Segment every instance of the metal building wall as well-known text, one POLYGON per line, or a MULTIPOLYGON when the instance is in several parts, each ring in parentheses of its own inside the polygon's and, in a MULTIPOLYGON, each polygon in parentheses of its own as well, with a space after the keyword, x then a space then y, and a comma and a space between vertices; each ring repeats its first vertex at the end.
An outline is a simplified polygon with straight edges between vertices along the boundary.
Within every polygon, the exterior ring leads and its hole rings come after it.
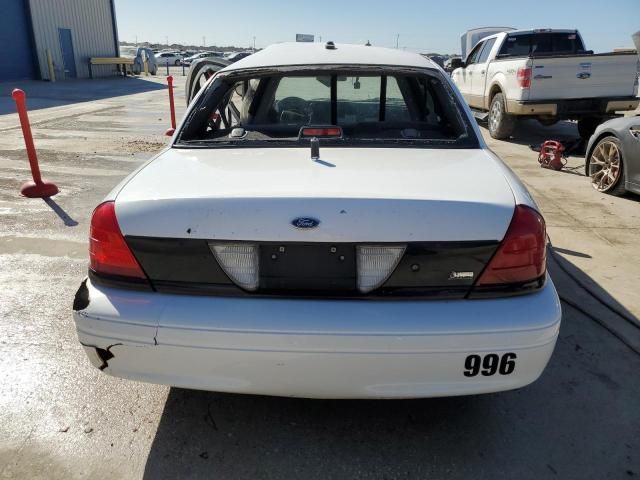
MULTIPOLYGON (((75 64, 78 78, 89 78, 88 61, 89 57, 112 57, 117 56, 115 34, 111 0, 30 0, 32 20, 38 60, 42 78, 49 78, 46 54, 46 49, 50 50, 53 59, 57 79, 64 79, 64 64, 59 32, 59 28, 70 29, 73 41, 73 47, 75 55, 75 64)), ((109 75, 115 70, 115 66, 95 66, 94 71, 94 76, 109 75)))

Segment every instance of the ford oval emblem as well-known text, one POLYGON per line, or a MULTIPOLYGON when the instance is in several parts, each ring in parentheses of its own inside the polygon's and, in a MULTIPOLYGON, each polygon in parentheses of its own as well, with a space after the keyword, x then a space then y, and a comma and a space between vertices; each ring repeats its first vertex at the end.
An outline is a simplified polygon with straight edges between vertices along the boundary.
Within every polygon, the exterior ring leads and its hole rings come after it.
POLYGON ((291 223, 295 228, 302 229, 309 229, 316 228, 320 223, 320 221, 316 219, 308 217, 299 217, 294 219, 291 223))

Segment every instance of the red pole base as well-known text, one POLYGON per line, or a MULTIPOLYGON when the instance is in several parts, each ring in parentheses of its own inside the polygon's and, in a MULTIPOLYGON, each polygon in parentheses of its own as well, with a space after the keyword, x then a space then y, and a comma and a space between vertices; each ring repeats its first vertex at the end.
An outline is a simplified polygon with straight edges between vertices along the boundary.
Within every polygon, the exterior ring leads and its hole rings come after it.
POLYGON ((45 198, 50 197, 56 195, 59 191, 58 187, 54 184, 43 179, 42 183, 36 183, 33 181, 29 181, 22 185, 20 193, 24 196, 30 198, 45 198))
POLYGON ((173 136, 175 132, 175 128, 170 128, 166 130, 165 133, 166 136, 171 137, 173 136))

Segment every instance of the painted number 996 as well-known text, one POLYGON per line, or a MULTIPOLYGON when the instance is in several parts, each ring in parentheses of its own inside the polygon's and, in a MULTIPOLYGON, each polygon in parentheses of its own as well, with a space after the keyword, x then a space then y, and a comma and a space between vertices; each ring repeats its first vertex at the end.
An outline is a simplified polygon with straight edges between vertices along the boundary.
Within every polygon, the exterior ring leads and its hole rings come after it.
POLYGON ((482 356, 475 354, 466 357, 464 374, 467 378, 476 376, 480 373, 484 376, 492 376, 498 373, 501 375, 508 375, 514 372, 515 366, 515 361, 517 357, 515 353, 506 353, 501 356, 493 353, 482 356))

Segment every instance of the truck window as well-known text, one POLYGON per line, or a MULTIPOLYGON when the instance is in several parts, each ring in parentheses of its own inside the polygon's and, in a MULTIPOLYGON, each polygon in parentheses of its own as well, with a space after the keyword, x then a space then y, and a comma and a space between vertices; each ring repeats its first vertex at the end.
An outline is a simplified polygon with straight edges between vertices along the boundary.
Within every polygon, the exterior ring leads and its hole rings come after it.
POLYGON ((500 56, 524 56, 529 55, 530 50, 531 34, 521 34, 519 35, 508 35, 503 44, 499 53, 500 56))
POLYGON ((478 44, 471 52, 467 58, 466 64, 469 65, 476 63, 480 53, 483 47, 485 42, 481 42, 483 43, 478 44))
POLYGON ((509 56, 549 55, 558 54, 570 54, 584 52, 584 46, 579 36, 576 32, 531 32, 533 33, 516 34, 508 35, 499 53, 500 57, 509 56))
POLYGON ((572 33, 549 33, 539 34, 535 36, 532 46, 532 54, 551 54, 574 53, 585 50, 578 35, 574 32, 572 33))
POLYGON ((496 41, 496 38, 493 38, 486 41, 481 53, 480 54, 477 63, 481 64, 486 62, 493 47, 496 41))

